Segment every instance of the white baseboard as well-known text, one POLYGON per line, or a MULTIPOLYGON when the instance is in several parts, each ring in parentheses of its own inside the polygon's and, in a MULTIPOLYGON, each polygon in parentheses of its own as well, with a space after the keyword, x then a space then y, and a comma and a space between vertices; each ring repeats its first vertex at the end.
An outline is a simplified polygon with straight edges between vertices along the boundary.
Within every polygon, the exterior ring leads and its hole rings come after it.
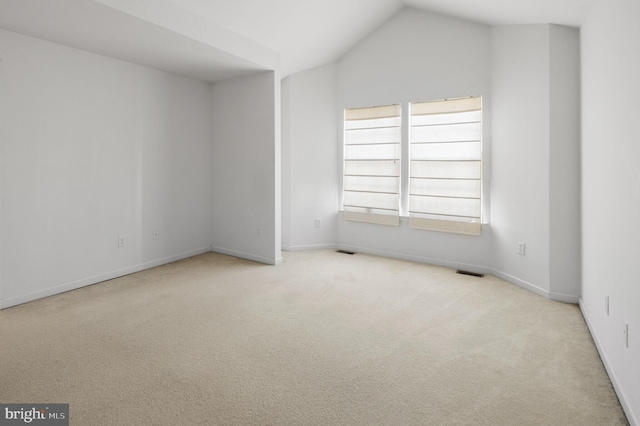
POLYGON ((46 297, 73 290, 137 272, 197 255, 209 252, 211 248, 208 247, 199 249, 135 265, 129 267, 74 281, 53 286, 46 289, 14 297, 0 301, 0 309, 3 309, 29 302, 46 297))
POLYGON ((550 292, 540 287, 511 275, 493 268, 490 273, 495 276, 541 296, 554 301, 573 304, 578 304, 579 300, 579 296, 554 292, 550 292))
POLYGON ((350 245, 345 245, 341 244, 337 246, 332 245, 320 246, 302 246, 282 248, 287 251, 322 249, 333 249, 337 248, 349 251, 365 253, 404 260, 441 266, 457 269, 462 269, 480 273, 491 274, 502 279, 548 299, 561 302, 568 303, 577 304, 579 300, 578 296, 560 293, 550 292, 533 284, 501 271, 485 266, 456 262, 401 253, 374 249, 350 245))
POLYGON ((620 384, 619 380, 611 363, 597 335, 594 330, 590 316, 584 303, 581 297, 579 300, 579 306, 581 311, 597 349, 604 366, 608 374, 616 393, 631 426, 640 426, 638 418, 633 411, 620 384))
POLYGON ((210 251, 231 256, 244 259, 266 264, 273 265, 277 265, 283 262, 282 257, 274 258, 269 258, 265 257, 233 250, 217 247, 211 246, 210 251))
POLYGON ((503 272, 496 269, 491 269, 491 274, 497 277, 530 291, 541 296, 545 298, 550 299, 550 292, 526 281, 520 279, 509 274, 503 272))
POLYGON ((373 249, 349 245, 343 245, 341 244, 337 247, 342 250, 364 253, 403 260, 411 261, 415 262, 447 267, 455 269, 463 269, 473 272, 486 274, 491 273, 491 269, 484 266, 462 263, 443 260, 394 252, 373 249))
POLYGON ((282 246, 283 251, 293 252, 297 251, 318 250, 329 250, 338 248, 338 244, 318 244, 316 245, 312 245, 290 246, 282 246))
POLYGON ((570 295, 562 293, 550 292, 549 295, 549 299, 552 300, 565 303, 574 304, 578 304, 579 302, 579 297, 574 295, 570 295))

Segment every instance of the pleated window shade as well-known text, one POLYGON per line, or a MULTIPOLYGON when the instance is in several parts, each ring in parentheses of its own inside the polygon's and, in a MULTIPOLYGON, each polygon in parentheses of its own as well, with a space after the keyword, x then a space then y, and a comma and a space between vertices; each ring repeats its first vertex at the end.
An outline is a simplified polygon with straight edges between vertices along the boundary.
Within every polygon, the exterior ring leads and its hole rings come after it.
POLYGON ((409 224, 413 228, 477 235, 481 235, 482 147, 482 103, 480 97, 416 103, 410 104, 410 171, 409 224))
POLYGON ((349 220, 395 226, 399 226, 399 206, 401 135, 401 105, 389 105, 385 106, 350 109, 345 110, 344 123, 344 160, 343 197, 344 219, 349 220))

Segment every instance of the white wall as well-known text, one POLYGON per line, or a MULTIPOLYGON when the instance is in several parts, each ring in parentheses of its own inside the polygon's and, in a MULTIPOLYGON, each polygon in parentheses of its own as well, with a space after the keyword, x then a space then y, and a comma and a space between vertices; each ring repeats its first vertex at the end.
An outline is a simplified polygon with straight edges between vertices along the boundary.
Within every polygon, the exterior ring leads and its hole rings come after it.
POLYGON ((5 31, 0 31, 0 177, 0 308, 9 306, 209 250, 211 224, 210 141, 211 85, 5 31), (126 236, 126 246, 118 248, 118 235, 126 236), (157 229, 160 239, 152 239, 157 229))
POLYGON ((255 75, 227 80, 213 84, 213 112, 212 119, 213 139, 212 158, 213 164, 212 175, 213 183, 212 244, 215 251, 265 263, 276 264, 281 261, 281 220, 280 143, 280 78, 273 72, 263 72, 255 75))
POLYGON ((491 202, 493 241, 493 267, 497 274, 537 292, 549 294, 549 143, 549 32, 548 25, 493 27, 493 87, 492 170, 491 202), (518 255, 518 242, 526 243, 525 256, 518 255))
POLYGON ((550 218, 549 227, 550 295, 552 299, 576 303, 580 292, 580 265, 581 261, 580 234, 580 34, 578 29, 554 25, 549 25, 550 51, 550 148, 549 189, 550 193, 549 212, 550 218))
POLYGON ((295 74, 286 78, 283 82, 282 99, 283 123, 283 250, 291 250, 332 248, 337 246, 338 198, 338 127, 335 115, 337 96, 336 67, 334 63, 325 66, 295 74), (320 226, 316 227, 316 219, 320 219, 320 226))
POLYGON ((336 162, 339 188, 342 156, 341 120, 343 108, 401 103, 405 109, 408 102, 482 94, 484 102, 484 216, 488 223, 480 237, 414 230, 403 217, 399 228, 346 221, 338 214, 337 242, 341 248, 493 273, 546 297, 567 302, 577 302, 580 289, 580 186, 579 141, 580 135, 579 30, 553 25, 489 27, 436 14, 405 8, 338 61, 335 73, 332 65, 293 75, 285 80, 283 88, 284 134, 284 240, 286 249, 331 246, 332 234, 312 228, 319 211, 332 216, 336 162), (320 140, 329 140, 335 132, 337 149, 332 149, 320 140), (525 242, 525 256, 518 255, 518 242, 525 242), (328 112, 335 95, 337 103, 333 117, 328 112), (333 91, 334 79, 338 94, 333 91))
POLYGON ((640 425, 640 321, 640 281, 637 274, 639 257, 640 229, 637 225, 640 214, 640 145, 637 131, 640 114, 640 82, 640 50, 637 45, 640 38, 640 2, 625 0, 596 0, 582 28, 582 245, 583 249, 581 306, 608 371, 632 425, 640 425), (625 322, 629 324, 629 347, 625 348, 623 328, 625 322), (606 316, 604 300, 606 296, 610 296, 610 314, 606 316))
POLYGON ((493 269, 495 274, 544 296, 568 302, 577 302, 579 291, 580 240, 579 231, 579 36, 578 30, 550 25, 499 26, 493 28, 493 111, 491 204, 493 239, 493 269), (518 254, 518 242, 525 242, 525 255, 518 254))
POLYGON ((281 181, 281 187, 282 195, 281 199, 282 205, 281 215, 282 221, 282 250, 290 250, 291 242, 291 228, 292 202, 290 186, 292 161, 291 150, 291 127, 294 124, 291 119, 291 78, 287 77, 282 80, 281 85, 281 181))
MULTIPOLYGON (((485 159, 489 158, 492 105, 491 98, 491 32, 489 27, 436 14, 405 8, 338 61, 338 107, 334 119, 339 123, 344 108, 403 103, 406 107, 407 102, 482 95, 484 103, 484 141, 485 159)), ((339 245, 344 248, 445 265, 487 271, 490 264, 491 233, 488 227, 480 237, 450 234, 410 229, 404 220, 399 227, 389 227, 345 221, 339 216, 339 245)), ((484 163, 486 187, 490 185, 490 160, 484 163)), ((488 207, 489 193, 485 192, 485 200, 488 207)), ((485 207, 486 218, 489 212, 485 207)))

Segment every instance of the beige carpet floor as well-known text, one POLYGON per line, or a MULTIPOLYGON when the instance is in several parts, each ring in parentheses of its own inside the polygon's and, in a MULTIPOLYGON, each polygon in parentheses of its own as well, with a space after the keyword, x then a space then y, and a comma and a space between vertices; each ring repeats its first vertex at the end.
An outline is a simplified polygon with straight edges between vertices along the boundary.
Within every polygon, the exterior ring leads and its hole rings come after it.
POLYGON ((477 278, 459 275, 449 269, 360 254, 351 256, 328 251, 284 253, 285 263, 276 267, 209 253, 114 280, 0 311, 0 403, 70 403, 71 425, 623 425, 627 422, 577 306, 550 301, 491 276, 477 278))

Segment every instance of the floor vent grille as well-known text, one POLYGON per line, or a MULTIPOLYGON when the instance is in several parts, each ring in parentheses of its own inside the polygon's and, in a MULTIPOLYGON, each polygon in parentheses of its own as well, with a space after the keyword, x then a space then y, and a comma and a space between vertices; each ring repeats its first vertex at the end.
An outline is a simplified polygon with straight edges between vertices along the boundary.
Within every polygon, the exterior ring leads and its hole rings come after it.
POLYGON ((477 277, 481 278, 484 277, 484 274, 467 271, 461 270, 457 270, 456 273, 459 274, 471 276, 477 277))
POLYGON ((336 250, 337 253, 347 254, 349 255, 353 255, 356 253, 354 252, 353 252, 345 250, 336 250))

